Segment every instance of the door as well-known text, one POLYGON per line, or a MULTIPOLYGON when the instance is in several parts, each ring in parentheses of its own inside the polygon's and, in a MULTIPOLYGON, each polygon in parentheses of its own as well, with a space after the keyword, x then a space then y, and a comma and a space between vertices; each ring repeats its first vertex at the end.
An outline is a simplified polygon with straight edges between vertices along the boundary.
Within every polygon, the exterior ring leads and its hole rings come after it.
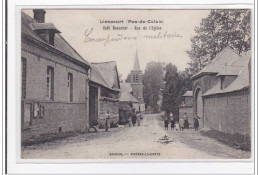
POLYGON ((196 104, 197 110, 196 109, 197 113, 197 117, 198 116, 200 117, 199 122, 199 126, 200 128, 203 127, 203 107, 202 94, 201 90, 198 90, 196 98, 196 102, 197 106, 196 104))
POLYGON ((89 122, 90 126, 94 126, 93 125, 98 118, 98 88, 94 86, 91 86, 90 84, 89 89, 89 122))
POLYGON ((24 106, 24 114, 23 125, 23 129, 24 129, 28 128, 31 124, 32 112, 32 104, 30 103, 25 103, 24 106))

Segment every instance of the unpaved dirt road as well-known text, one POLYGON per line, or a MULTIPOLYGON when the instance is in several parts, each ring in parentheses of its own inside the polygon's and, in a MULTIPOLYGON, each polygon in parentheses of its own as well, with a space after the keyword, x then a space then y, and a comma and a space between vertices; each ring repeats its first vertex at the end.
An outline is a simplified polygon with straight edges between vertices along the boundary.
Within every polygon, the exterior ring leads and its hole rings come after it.
POLYGON ((91 133, 83 134, 60 141, 36 145, 22 148, 22 158, 27 159, 224 159, 250 158, 250 153, 232 148, 222 144, 216 141, 200 135, 199 132, 191 131, 192 130, 182 132, 169 130, 165 131, 163 127, 163 121, 161 121, 159 114, 147 114, 142 121, 141 126, 118 128, 111 129, 107 132, 101 131, 97 133, 91 133))

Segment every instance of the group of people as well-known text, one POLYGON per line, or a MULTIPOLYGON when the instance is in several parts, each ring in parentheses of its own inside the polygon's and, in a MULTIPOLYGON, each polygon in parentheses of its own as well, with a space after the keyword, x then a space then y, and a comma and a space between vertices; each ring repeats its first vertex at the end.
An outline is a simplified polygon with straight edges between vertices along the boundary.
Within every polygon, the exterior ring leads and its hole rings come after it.
MULTIPOLYGON (((180 121, 177 121, 175 117, 174 118, 172 113, 170 113, 170 117, 165 117, 164 123, 165 129, 166 130, 168 130, 168 126, 170 122, 171 128, 171 130, 174 130, 175 126, 177 130, 183 131, 185 129, 189 129, 189 122, 188 118, 187 113, 184 113, 183 117, 178 120, 180 121)), ((200 120, 199 116, 195 117, 194 118, 194 123, 193 121, 195 131, 198 131, 199 125, 199 118, 200 120)))
MULTIPOLYGON (((135 126, 137 122, 138 127, 139 125, 140 127, 141 119, 141 113, 138 111, 133 113, 135 114, 133 115, 132 116, 128 118, 128 123, 130 128, 131 124, 131 122, 133 126, 135 126)), ((110 126, 110 114, 108 110, 105 115, 105 130, 107 133, 110 126)), ((95 124, 98 125, 98 124, 99 123, 95 124)))
POLYGON ((134 115, 128 118, 128 124, 130 128, 132 122, 133 127, 134 126, 135 126, 137 122, 138 127, 139 125, 140 127, 141 119, 141 113, 138 111, 134 113, 134 115))

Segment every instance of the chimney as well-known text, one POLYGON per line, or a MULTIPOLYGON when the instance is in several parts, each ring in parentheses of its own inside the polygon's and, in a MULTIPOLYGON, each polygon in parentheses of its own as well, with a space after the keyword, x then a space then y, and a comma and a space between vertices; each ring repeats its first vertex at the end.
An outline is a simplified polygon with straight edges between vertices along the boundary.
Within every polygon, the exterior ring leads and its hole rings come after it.
POLYGON ((46 11, 42 9, 35 9, 33 10, 34 14, 34 19, 39 23, 45 23, 45 15, 46 11))

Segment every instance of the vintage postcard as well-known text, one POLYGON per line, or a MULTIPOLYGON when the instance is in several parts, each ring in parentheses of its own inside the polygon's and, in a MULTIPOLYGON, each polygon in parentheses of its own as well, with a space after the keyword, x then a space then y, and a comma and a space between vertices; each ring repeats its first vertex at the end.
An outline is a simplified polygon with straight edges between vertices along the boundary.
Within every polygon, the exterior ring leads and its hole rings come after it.
POLYGON ((38 159, 139 160, 220 160, 248 160, 252 159, 252 129, 253 114, 252 107, 252 87, 251 68, 254 62, 252 54, 252 10, 247 8, 217 9, 136 9, 40 8, 24 8, 20 11, 21 23, 20 90, 21 111, 20 118, 21 133, 20 138, 21 143, 20 156, 21 160, 38 159))

